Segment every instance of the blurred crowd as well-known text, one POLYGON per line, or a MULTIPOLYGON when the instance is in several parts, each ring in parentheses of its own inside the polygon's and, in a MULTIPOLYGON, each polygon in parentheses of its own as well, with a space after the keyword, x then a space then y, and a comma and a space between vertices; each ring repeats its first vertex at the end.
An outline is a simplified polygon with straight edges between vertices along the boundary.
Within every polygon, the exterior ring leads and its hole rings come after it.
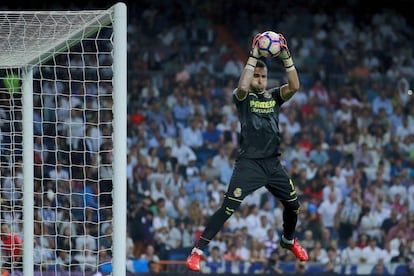
MULTIPOLYGON (((128 132, 127 181, 128 193, 127 258, 146 260, 157 270, 156 263, 179 253, 184 259, 200 235, 206 220, 220 205, 231 176, 239 140, 239 124, 232 96, 247 57, 250 41, 254 34, 267 30, 281 31, 287 39, 302 85, 292 99, 283 105, 280 116, 280 127, 283 138, 281 158, 296 187, 302 205, 296 234, 308 252, 311 262, 323 264, 326 271, 332 271, 337 264, 373 264, 379 273, 385 263, 403 263, 414 269, 414 97, 407 92, 414 87, 413 23, 394 10, 379 10, 364 16, 346 7, 330 10, 314 6, 308 9, 287 1, 270 2, 268 1, 236 1, 211 1, 196 5, 186 5, 186 1, 146 1, 128 6, 128 132)), ((35 97, 34 132, 39 139, 35 139, 35 206, 35 256, 38 269, 45 260, 65 268, 74 263, 93 268, 111 260, 111 196, 112 182, 110 125, 101 123, 111 121, 110 75, 103 75, 102 84, 74 82, 66 90, 47 82, 43 84, 50 101, 35 97), (54 185, 56 178, 63 182, 58 191, 54 185), (71 262, 67 255, 76 251, 71 262), (61 204, 57 212, 53 202, 61 204), (77 139, 64 139, 70 134, 77 139), (56 88, 58 97, 52 93, 56 88)), ((247 197, 211 243, 206 253, 208 261, 241 261, 264 263, 266 272, 283 273, 278 263, 295 262, 293 256, 280 248, 278 242, 282 228, 282 206, 264 188, 247 197)), ((285 82, 283 68, 279 58, 265 60, 269 68, 269 87, 285 82)), ((21 212, 12 212, 3 204, 2 219, 9 224, 20 224, 1 231, 22 233, 21 212)), ((10 172, 2 168, 2 190, 15 188, 10 172)), ((2 165, 15 164, 7 158, 10 148, 2 156, 2 165)), ((14 172, 19 181, 23 178, 21 168, 16 167, 14 172)), ((20 209, 22 183, 15 183, 20 196, 18 205, 20 209)), ((89 63, 78 58, 74 64, 89 63)), ((80 72, 74 67, 71 78, 80 72)), ((307 269, 298 264, 297 271, 307 269)), ((107 63, 110 58, 102 54, 107 63)))
MULTIPOLYGON (((192 247, 206 220, 220 204, 232 172, 238 140, 239 123, 231 97, 247 56, 249 40, 255 33, 269 29, 281 31, 287 38, 302 84, 301 90, 283 106, 280 116, 280 126, 284 140, 282 159, 295 184, 302 204, 297 234, 310 256, 310 261, 326 264, 379 264, 393 262, 412 263, 414 251, 414 101, 408 92, 414 81, 413 44, 408 38, 414 31, 404 17, 392 11, 379 11, 368 18, 356 18, 347 10, 309 12, 299 6, 282 13, 282 20, 275 21, 273 14, 257 14, 244 11, 229 13, 229 18, 217 17, 220 11, 232 8, 230 4, 218 4, 185 14, 186 9, 175 8, 166 10, 148 7, 130 27, 130 54, 136 58, 131 61, 129 96, 128 163, 128 213, 129 229, 135 244, 134 253, 138 258, 148 250, 167 260, 169 252, 192 247)), ((211 244, 207 254, 209 259, 256 261, 294 261, 278 246, 282 213, 281 204, 264 190, 249 196, 211 244)), ((268 60, 270 85, 277 85, 284 81, 278 58, 268 60)))

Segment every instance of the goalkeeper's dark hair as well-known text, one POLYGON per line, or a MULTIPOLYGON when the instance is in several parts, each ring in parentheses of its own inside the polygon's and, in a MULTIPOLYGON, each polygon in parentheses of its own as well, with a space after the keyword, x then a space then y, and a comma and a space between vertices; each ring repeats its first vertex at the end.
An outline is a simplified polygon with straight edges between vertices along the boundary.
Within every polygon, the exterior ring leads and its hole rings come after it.
POLYGON ((267 66, 265 62, 263 60, 259 59, 257 61, 256 68, 267 68, 267 66))

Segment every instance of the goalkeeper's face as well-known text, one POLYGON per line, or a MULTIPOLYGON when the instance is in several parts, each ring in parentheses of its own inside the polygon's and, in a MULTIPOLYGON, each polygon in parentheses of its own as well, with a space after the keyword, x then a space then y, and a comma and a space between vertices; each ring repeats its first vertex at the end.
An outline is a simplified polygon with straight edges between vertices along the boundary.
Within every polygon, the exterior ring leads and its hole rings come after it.
POLYGON ((266 89, 267 85, 267 68, 265 67, 256 67, 254 71, 254 72, 250 87, 252 91, 256 93, 260 93, 264 91, 266 89))

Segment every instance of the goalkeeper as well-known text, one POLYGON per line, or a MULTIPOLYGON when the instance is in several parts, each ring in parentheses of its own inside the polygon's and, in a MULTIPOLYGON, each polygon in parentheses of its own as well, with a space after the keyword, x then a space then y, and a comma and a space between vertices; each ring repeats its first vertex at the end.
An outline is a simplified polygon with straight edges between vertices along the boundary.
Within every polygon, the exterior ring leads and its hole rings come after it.
POLYGON ((204 230, 187 260, 187 267, 191 270, 200 271, 200 261, 204 258, 203 251, 222 227, 225 222, 239 207, 244 198, 258 189, 265 186, 270 193, 282 202, 284 207, 283 216, 283 234, 280 240, 280 246, 289 250, 301 261, 308 261, 308 255, 295 238, 295 230, 300 206, 293 182, 280 162, 280 149, 281 137, 279 127, 279 113, 281 105, 292 97, 300 85, 296 69, 285 39, 280 33, 281 51, 278 57, 282 60, 287 76, 287 83, 277 87, 267 89, 267 66, 261 59, 258 50, 257 41, 260 34, 256 34, 252 42, 249 57, 239 80, 238 86, 233 93, 233 101, 237 108, 238 115, 241 125, 241 138, 233 173, 222 205, 212 216, 208 221, 204 230))

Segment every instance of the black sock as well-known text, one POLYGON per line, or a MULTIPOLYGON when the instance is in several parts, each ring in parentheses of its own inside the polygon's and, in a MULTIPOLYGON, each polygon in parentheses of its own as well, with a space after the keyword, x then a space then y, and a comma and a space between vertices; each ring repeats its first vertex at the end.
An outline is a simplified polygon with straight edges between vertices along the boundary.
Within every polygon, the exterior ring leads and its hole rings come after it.
POLYGON ((196 247, 203 250, 207 247, 209 243, 214 237, 221 229, 224 224, 227 220, 234 212, 240 206, 240 202, 232 200, 230 200, 226 197, 222 205, 209 219, 205 229, 196 245, 196 247))

